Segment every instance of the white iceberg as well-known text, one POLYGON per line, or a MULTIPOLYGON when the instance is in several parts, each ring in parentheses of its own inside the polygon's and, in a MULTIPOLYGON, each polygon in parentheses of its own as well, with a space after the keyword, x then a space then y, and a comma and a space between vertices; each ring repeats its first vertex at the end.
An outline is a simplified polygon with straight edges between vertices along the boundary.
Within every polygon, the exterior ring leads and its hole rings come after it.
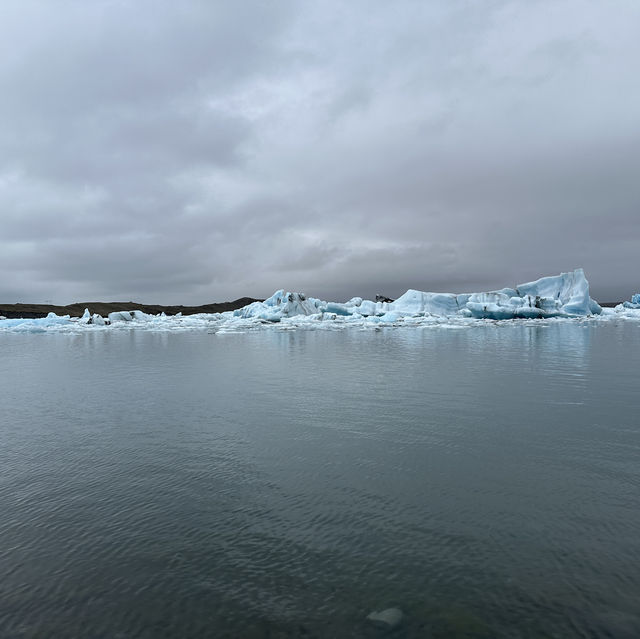
POLYGON ((69 324, 72 320, 69 315, 62 316, 58 316, 51 311, 45 318, 25 318, 3 319, 0 324, 0 328, 14 332, 44 332, 50 329, 56 329, 69 324))

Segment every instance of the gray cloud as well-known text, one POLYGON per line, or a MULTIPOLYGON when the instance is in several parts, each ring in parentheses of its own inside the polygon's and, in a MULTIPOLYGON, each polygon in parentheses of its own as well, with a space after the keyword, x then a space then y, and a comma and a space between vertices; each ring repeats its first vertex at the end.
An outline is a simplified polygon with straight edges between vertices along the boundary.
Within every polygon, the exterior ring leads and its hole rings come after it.
POLYGON ((581 0, 500 1, 372 2, 168 2, 7 0, 0 21, 0 300, 13 301, 104 299, 200 303, 245 295, 266 296, 280 286, 328 298, 401 294, 407 287, 457 291, 498 287, 583 265, 598 299, 620 299, 640 288, 637 271, 640 236, 640 92, 634 62, 640 54, 636 28, 640 7, 622 0, 603 6, 581 0))

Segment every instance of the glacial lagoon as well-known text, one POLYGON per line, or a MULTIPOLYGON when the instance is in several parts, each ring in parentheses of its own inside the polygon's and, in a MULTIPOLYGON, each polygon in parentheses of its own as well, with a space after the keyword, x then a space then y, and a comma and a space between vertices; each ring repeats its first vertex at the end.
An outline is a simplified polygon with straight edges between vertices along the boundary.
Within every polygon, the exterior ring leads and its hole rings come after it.
POLYGON ((564 637, 640 637, 640 412, 640 322, 610 318, 605 321, 555 320, 453 323, 330 330, 289 330, 285 323, 254 331, 184 330, 180 331, 102 330, 0 333, 0 575, 0 636, 11 639, 39 637, 133 639, 225 637, 564 637), (367 614, 398 607, 404 616, 393 631, 370 622, 367 614))

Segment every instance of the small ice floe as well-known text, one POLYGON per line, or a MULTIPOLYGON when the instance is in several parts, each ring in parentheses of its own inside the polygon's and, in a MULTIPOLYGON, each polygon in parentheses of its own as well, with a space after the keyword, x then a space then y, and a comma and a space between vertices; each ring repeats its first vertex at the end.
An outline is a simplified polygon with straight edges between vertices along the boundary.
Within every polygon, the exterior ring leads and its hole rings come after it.
POLYGON ((365 618, 377 625, 390 629, 396 628, 402 623, 404 616, 403 612, 398 608, 390 608, 380 611, 373 611, 365 618))

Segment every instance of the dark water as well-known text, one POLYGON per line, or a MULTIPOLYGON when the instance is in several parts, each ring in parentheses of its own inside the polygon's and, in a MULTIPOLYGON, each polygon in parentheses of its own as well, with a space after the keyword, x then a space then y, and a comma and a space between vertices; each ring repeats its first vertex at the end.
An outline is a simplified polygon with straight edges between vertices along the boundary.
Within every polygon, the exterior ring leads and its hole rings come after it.
POLYGON ((0 337, 0 638, 403 637, 639 637, 640 626, 640 324, 611 324, 489 325, 463 329, 390 329, 377 332, 264 332, 243 335, 116 333, 76 335, 7 335, 0 337), (401 628, 387 634, 364 620, 369 611, 398 606, 406 614, 401 628))

